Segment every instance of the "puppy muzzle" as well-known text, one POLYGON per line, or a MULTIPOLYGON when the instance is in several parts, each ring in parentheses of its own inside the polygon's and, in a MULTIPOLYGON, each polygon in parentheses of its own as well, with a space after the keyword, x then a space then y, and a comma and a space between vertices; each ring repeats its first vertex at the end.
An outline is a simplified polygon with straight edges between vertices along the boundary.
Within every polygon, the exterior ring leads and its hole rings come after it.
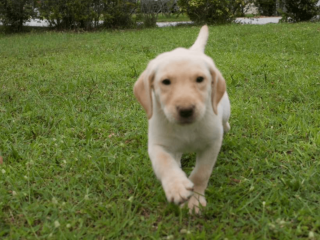
POLYGON ((177 106, 176 109, 178 117, 177 119, 179 124, 190 124, 194 122, 195 120, 195 106, 193 105, 186 107, 177 106))

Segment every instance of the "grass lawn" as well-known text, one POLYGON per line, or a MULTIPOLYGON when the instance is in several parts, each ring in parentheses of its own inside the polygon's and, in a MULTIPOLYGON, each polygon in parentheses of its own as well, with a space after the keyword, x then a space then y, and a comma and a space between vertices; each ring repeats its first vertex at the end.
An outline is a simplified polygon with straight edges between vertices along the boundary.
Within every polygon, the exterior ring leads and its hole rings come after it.
MULTIPOLYGON (((160 184, 153 173, 147 153, 147 120, 144 112, 133 96, 132 89, 134 83, 149 61, 160 53, 180 46, 187 47, 192 46, 200 27, 159 28, 142 30, 82 33, 59 33, 55 32, 0 36, 0 151, 4 162, 0 166, 0 239, 100 239, 304 239, 320 239, 320 80, 320 24, 302 24, 234 25, 210 27, 210 36, 206 51, 214 60, 226 79, 232 107, 231 130, 226 136, 206 193, 208 205, 201 216, 191 216, 174 205, 168 204, 160 184)), ((182 164, 185 171, 190 172, 195 160, 193 154, 184 155, 182 164)))

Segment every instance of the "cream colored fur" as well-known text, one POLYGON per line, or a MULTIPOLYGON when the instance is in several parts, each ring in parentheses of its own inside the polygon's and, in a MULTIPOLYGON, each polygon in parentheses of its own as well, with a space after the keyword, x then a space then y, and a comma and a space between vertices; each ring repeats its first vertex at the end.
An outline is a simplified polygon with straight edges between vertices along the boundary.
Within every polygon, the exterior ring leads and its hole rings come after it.
POLYGON ((206 206, 205 191, 222 143, 223 133, 229 131, 230 104, 226 89, 226 84, 224 79, 211 58, 204 54, 204 49, 209 35, 207 26, 203 26, 194 44, 190 49, 178 48, 172 51, 161 54, 150 62, 135 84, 133 92, 148 115, 148 151, 155 174, 161 182, 168 201, 177 204, 187 204, 191 211, 199 212, 199 205, 206 206), (182 171, 180 162, 182 154, 188 152, 197 152, 196 165, 189 177, 182 171))

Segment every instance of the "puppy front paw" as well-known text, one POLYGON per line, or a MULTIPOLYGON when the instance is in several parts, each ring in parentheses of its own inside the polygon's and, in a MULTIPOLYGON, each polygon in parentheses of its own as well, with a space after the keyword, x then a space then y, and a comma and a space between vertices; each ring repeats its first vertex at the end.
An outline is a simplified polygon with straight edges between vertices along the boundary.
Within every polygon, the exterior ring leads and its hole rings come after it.
POLYGON ((185 176, 175 176, 166 179, 162 181, 163 188, 165 192, 168 201, 177 204, 177 205, 185 202, 192 196, 193 192, 193 188, 194 184, 185 176))
POLYGON ((199 214, 200 212, 200 204, 203 207, 205 207, 207 204, 205 197, 196 193, 189 199, 188 203, 189 213, 192 214, 192 213, 199 214))

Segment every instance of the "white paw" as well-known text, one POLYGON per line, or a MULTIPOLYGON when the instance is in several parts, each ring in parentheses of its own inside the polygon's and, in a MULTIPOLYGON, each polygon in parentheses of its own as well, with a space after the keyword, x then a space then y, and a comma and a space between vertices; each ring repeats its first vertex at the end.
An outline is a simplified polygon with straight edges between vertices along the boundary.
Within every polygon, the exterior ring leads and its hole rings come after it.
POLYGON ((201 195, 195 193, 189 200, 188 203, 189 213, 192 214, 192 213, 199 214, 200 212, 200 204, 203 207, 205 207, 207 204, 205 197, 201 195))
POLYGON ((162 181, 163 188, 165 192, 168 201, 176 204, 180 204, 187 201, 192 195, 193 193, 193 185, 194 185, 186 176, 181 174, 180 176, 176 176, 167 178, 162 181))

